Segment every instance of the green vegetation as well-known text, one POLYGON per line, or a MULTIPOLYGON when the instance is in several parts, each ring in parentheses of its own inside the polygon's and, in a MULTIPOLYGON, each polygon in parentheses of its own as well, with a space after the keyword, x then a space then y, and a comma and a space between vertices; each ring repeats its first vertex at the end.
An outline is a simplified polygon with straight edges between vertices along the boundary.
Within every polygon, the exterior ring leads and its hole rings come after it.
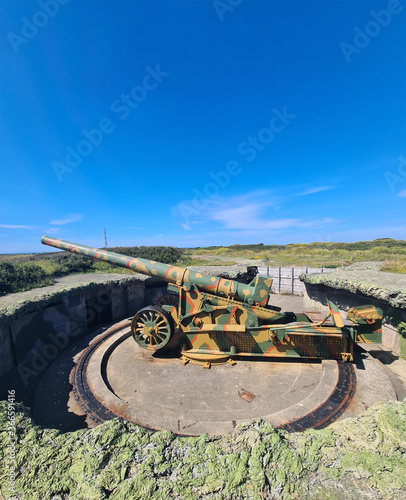
POLYGON ((0 424, 4 430, 0 435, 0 492, 6 497, 17 495, 23 500, 62 498, 67 500, 138 499, 157 499, 178 498, 194 500, 205 498, 240 499, 294 499, 309 498, 313 500, 366 498, 399 500, 404 497, 406 482, 406 403, 395 401, 377 404, 355 418, 337 422, 323 430, 310 429, 301 433, 290 433, 275 429, 268 423, 261 420, 237 426, 233 433, 217 437, 207 435, 185 438, 177 437, 169 431, 152 432, 117 418, 106 422, 93 429, 83 429, 63 434, 54 429, 45 429, 34 425, 26 408, 19 404, 15 405, 15 437, 8 431, 10 409, 5 401, 0 401, 0 424), (8 467, 11 450, 15 456, 15 492, 10 491, 8 467))
POLYGON ((139 247, 116 247, 108 248, 107 250, 117 253, 123 254, 132 257, 136 257, 143 258, 148 260, 152 260, 166 264, 173 264, 177 263, 183 254, 183 250, 178 248, 173 247, 157 246, 141 246, 139 247))
MULTIPOLYGON (((27 290, 37 287, 53 284, 55 278, 74 274, 91 273, 106 273, 135 274, 131 270, 112 265, 105 262, 91 259, 84 256, 65 252, 52 252, 29 255, 21 255, 21 254, 0 256, 0 295, 27 290)), ((168 264, 174 264, 181 258, 183 250, 171 247, 155 246, 148 247, 143 246, 139 247, 115 247, 108 250, 134 257, 140 257, 150 260, 154 260, 168 264)))
POLYGON ((22 258, 31 256, 33 254, 1 254, 0 256, 0 260, 3 261, 11 261, 13 262, 18 261, 19 258, 22 258))
POLYGON ((265 262, 272 266, 333 267, 346 266, 355 262, 370 261, 386 262, 385 269, 391 272, 406 272, 406 240, 378 239, 371 241, 363 241, 352 243, 339 243, 317 242, 309 244, 268 245, 261 244, 251 245, 232 245, 228 247, 210 247, 193 249, 194 253, 200 256, 209 256, 251 259, 265 262))
POLYGON ((4 294, 27 290, 41 286, 52 284, 52 280, 47 277, 46 273, 39 265, 27 263, 0 262, 0 295, 4 295, 4 294))
POLYGON ((402 258, 404 259, 385 260, 381 268, 381 271, 395 273, 406 273, 406 258, 402 258))
POLYGON ((232 266, 237 264, 237 262, 233 260, 221 260, 210 256, 206 257, 202 256, 195 256, 191 251, 185 251, 182 260, 178 264, 184 267, 212 266, 232 266))
MULTIPOLYGON (((382 271, 397 273, 406 273, 406 240, 379 239, 371 241, 363 241, 352 243, 335 243, 317 242, 309 244, 268 245, 261 244, 243 245, 232 245, 228 247, 213 246, 204 248, 186 249, 158 246, 144 247, 114 247, 107 250, 135 257, 139 257, 169 264, 175 264, 186 267, 207 266, 231 266, 244 260, 262 262, 270 266, 333 267, 346 266, 357 262, 370 261, 383 262, 382 271)), ((64 252, 53 252, 29 255, 8 255, 0 256, 0 263, 9 264, 16 267, 0 267, 0 294, 25 290, 38 286, 51 284, 54 278, 79 273, 109 273, 134 274, 130 270, 111 265, 104 262, 64 252), (27 264, 38 266, 35 268, 26 268, 27 264), (42 274, 38 271, 38 267, 43 270, 42 274)))

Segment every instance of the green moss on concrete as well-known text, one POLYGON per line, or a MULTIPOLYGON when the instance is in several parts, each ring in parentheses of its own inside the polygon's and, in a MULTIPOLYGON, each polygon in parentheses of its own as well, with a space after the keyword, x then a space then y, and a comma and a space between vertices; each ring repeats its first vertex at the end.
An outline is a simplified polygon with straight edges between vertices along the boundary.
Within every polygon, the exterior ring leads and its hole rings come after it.
POLYGON ((402 275, 370 271, 354 270, 337 270, 330 273, 300 275, 301 281, 314 285, 323 285, 335 289, 348 291, 355 294, 363 294, 383 301, 396 308, 406 309, 406 277, 402 275))
POLYGON ((151 278, 138 274, 133 276, 113 275, 86 275, 77 275, 60 278, 57 283, 49 287, 31 290, 27 292, 20 292, 8 295, 0 298, 0 321, 9 321, 18 317, 21 317, 35 311, 40 310, 63 300, 66 296, 80 293, 91 292, 96 292, 102 290, 107 286, 118 286, 132 282, 145 282, 151 278))
MULTIPOLYGON (((300 498, 363 498, 363 492, 375 498, 402 498, 406 484, 406 402, 389 402, 374 406, 357 418, 344 420, 320 431, 310 430, 303 433, 289 433, 275 429, 268 423, 261 421, 238 426, 232 434, 217 438, 204 435, 194 438, 179 438, 168 431, 152 432, 116 418, 94 429, 89 429, 63 434, 55 430, 43 429, 33 424, 25 408, 17 404, 16 423, 17 432, 16 451, 17 480, 16 491, 20 499, 51 499, 54 495, 73 500, 128 499, 165 499, 170 498, 189 499, 212 498, 254 499, 271 498, 291 499, 300 498)), ((10 496, 7 464, 9 456, 10 435, 5 429, 1 434, 0 463, 0 484, 2 495, 10 496)), ((7 428, 7 401, 0 403, 0 421, 3 429, 7 428)))

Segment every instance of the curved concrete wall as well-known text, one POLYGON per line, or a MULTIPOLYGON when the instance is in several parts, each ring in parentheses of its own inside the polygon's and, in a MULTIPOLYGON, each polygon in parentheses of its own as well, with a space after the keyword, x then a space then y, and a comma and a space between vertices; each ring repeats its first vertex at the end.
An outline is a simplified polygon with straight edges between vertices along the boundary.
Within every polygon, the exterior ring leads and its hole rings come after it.
MULTIPOLYGON (((156 301, 166 291, 166 283, 155 279, 122 275, 87 275, 62 278, 54 286, 7 296, 8 306, 0 309, 0 362, 1 394, 11 388, 15 388, 18 398, 29 404, 32 393, 46 367, 65 349, 73 342, 89 334, 94 328, 132 316, 141 308, 156 301)), ((3 297, 0 302, 0 307, 5 302, 3 297)))

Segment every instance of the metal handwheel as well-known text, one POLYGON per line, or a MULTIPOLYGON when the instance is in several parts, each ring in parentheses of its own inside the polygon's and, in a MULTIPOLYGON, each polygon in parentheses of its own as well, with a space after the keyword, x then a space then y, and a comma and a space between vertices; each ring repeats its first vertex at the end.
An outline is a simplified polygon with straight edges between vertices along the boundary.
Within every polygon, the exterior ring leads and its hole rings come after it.
POLYGON ((179 303, 179 296, 174 294, 166 294, 168 295, 164 295, 157 301, 156 305, 160 307, 164 305, 168 305, 176 307, 178 307, 179 303))

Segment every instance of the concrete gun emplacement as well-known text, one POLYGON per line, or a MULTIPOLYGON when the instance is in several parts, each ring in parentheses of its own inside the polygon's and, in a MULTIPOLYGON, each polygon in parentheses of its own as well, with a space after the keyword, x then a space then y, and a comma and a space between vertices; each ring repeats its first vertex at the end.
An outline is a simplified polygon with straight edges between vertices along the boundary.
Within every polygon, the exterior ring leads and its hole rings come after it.
POLYGON ((312 359, 340 359, 346 361, 353 361, 353 347, 356 342, 381 342, 381 332, 382 310, 370 305, 354 307, 347 312, 347 318, 343 320, 336 305, 328 301, 328 312, 323 320, 315 322, 305 313, 281 312, 279 308, 268 305, 272 283, 269 277, 257 276, 247 285, 233 280, 208 275, 189 269, 140 258, 135 258, 104 250, 44 236, 41 240, 43 244, 117 265, 150 276, 162 279, 168 283, 168 295, 163 296, 157 303, 139 310, 132 320, 131 329, 134 340, 143 348, 154 352, 164 348, 178 352, 184 361, 197 361, 209 366, 213 363, 244 356, 259 357, 287 357, 312 359))

